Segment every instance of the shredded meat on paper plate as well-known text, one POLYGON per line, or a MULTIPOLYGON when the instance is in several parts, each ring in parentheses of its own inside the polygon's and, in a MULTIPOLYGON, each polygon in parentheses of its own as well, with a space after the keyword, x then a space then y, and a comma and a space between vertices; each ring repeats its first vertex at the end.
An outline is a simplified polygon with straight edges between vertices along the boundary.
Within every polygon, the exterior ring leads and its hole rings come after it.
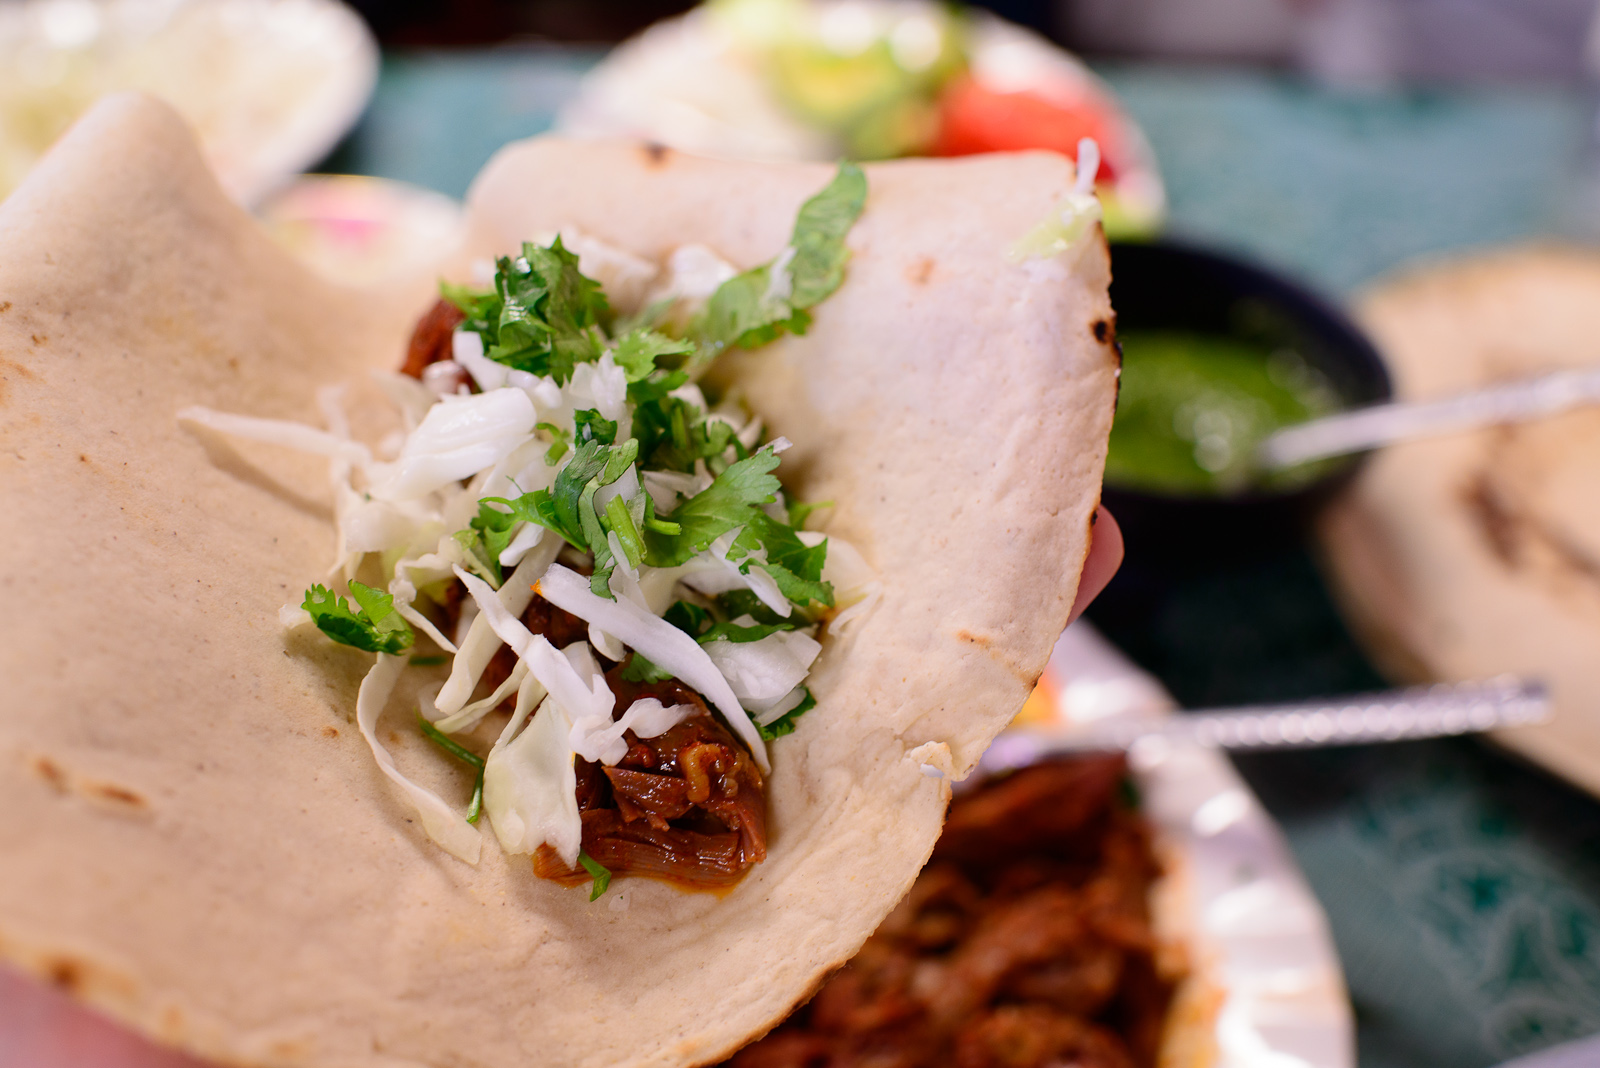
POLYGON ((1119 756, 1058 762, 1031 767, 957 797, 932 859, 906 898, 851 961, 775 1031, 733 1056, 729 1068, 1147 1068, 1154 1065, 1172 986, 1157 973, 1147 898, 1158 872, 1146 824, 1125 800, 1125 764, 1119 756))

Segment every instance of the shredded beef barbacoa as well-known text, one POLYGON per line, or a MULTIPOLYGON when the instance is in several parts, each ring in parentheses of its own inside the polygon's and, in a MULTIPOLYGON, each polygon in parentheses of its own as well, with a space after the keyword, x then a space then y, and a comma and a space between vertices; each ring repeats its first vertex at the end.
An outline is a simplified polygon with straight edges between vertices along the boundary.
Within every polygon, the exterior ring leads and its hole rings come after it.
POLYGON ((1154 1064, 1172 986, 1158 974, 1146 898, 1158 872, 1145 823, 1123 800, 1126 769, 1120 757, 1054 762, 1028 768, 957 798, 932 859, 909 894, 855 957, 782 1025, 732 1058, 730 1068, 1046 1068, 1148 1068, 1154 1064))
POLYGON ((418 322, 409 341, 406 358, 400 372, 420 380, 429 365, 452 358, 453 334, 456 327, 464 321, 464 315, 454 304, 442 299, 434 304, 418 322))
MULTIPOLYGON (((750 756, 708 709, 698 694, 677 682, 639 683, 622 679, 620 665, 606 675, 620 712, 639 699, 654 697, 665 705, 688 704, 698 709, 693 716, 657 737, 641 739, 627 732, 628 752, 614 767, 577 759, 577 796, 583 823, 582 848, 591 858, 612 871, 654 876, 694 890, 730 887, 766 855, 764 779, 750 756)), ((534 856, 535 873, 543 877, 576 884, 589 880, 587 872, 567 868, 547 845, 534 856)))

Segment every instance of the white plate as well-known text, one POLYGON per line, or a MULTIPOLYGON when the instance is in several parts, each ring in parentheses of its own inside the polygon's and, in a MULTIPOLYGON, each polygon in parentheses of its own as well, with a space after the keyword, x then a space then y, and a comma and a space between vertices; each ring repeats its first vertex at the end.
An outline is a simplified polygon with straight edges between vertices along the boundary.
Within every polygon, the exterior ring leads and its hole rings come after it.
MULTIPOLYGON (((755 42, 765 31, 746 28, 741 17, 713 4, 655 24, 615 49, 583 79, 579 94, 559 115, 555 129, 570 136, 645 139, 702 155, 775 159, 836 160, 843 152, 840 141, 793 116, 772 94, 755 42)), ((1116 215, 1130 232, 1153 233, 1165 215, 1165 194, 1154 156, 1141 130, 1119 106, 1111 89, 1075 57, 1035 33, 980 11, 970 12, 966 48, 974 78, 992 90, 1094 100, 1115 119, 1118 177, 1108 188, 1115 193, 1116 215)), ((912 21, 936 5, 926 0, 814 0, 806 4, 778 0, 785 12, 813 14, 820 23, 912 21)), ((742 4, 744 15, 760 5, 742 4)))
MULTIPOLYGON (((1196 749, 1143 750, 1129 757, 1169 870, 1157 892, 1157 924, 1182 935, 1198 978, 1215 1003, 1215 1068, 1353 1068, 1355 1062, 1353 1017, 1326 917, 1293 861, 1281 833, 1225 757, 1216 751, 1196 749)), ((1131 663, 1082 620, 1068 629, 1057 643, 1040 686, 1019 718, 1031 727, 1070 726, 1110 716, 1158 716, 1171 713, 1176 705, 1156 681, 1131 663)), ((1015 764, 1003 733, 980 764, 980 770, 1015 764)))
POLYGON ((11 190, 52 141, 101 95, 137 88, 168 101, 196 128, 206 156, 230 195, 248 206, 326 154, 359 117, 374 86, 378 68, 378 48, 360 18, 336 0, 23 0, 0 4, 0 197, 11 190))

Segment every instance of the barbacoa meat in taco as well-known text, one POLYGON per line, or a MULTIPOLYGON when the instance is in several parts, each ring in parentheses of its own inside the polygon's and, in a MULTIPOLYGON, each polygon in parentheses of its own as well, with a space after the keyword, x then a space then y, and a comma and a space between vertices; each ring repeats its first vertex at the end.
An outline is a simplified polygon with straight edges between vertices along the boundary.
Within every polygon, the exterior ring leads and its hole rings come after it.
POLYGON ((463 328, 444 322, 456 368, 394 374, 436 283, 369 293, 321 282, 284 255, 214 186, 179 119, 157 102, 126 96, 102 103, 0 208, 0 528, 9 611, 0 622, 0 854, 0 955, 158 1038, 230 1064, 680 1066, 715 1062, 771 1026, 856 950, 911 886, 938 837, 950 791, 1028 694, 1071 607, 1097 495, 1116 382, 1104 249, 1065 160, 1041 154, 871 165, 854 223, 839 215, 838 288, 803 308, 797 218, 850 169, 710 161, 634 146, 533 141, 503 151, 468 198, 472 232, 451 291, 463 328), (651 312, 696 245, 739 272, 755 305, 803 309, 812 321, 759 347, 728 346, 697 380, 702 321, 692 299, 651 312), (550 263, 581 293, 568 253, 607 296, 568 371, 492 358, 524 343, 506 297, 550 263), (551 846, 546 872, 591 885, 599 874, 562 856, 578 809, 578 846, 596 865, 724 882, 716 895, 658 879, 620 879, 599 900, 537 875, 527 853, 481 846, 474 866, 435 845, 486 837, 467 816, 479 772, 432 733, 486 761, 482 801, 497 838, 551 846), (176 413, 196 408, 303 426, 349 473, 329 499, 327 457, 216 431, 176 413), (659 431, 639 396, 608 411, 602 394, 640 315, 656 315, 650 369, 623 385, 678 394, 659 431), (733 523, 700 545, 689 505, 731 472, 754 472, 733 523), (386 524, 428 526, 438 505, 434 574, 395 566, 426 539, 387 542, 386 524), (466 464, 499 404, 520 409, 498 460, 466 464), (441 499, 427 507, 369 490, 427 470, 441 499), (713 654, 747 658, 753 646, 787 657, 785 672, 722 670, 713 654), (376 646, 366 652, 278 618, 285 605, 376 646), (668 598, 645 589, 646 576, 682 567, 668 598), (502 272, 498 334, 488 327, 494 271, 502 272), (503 691, 470 730, 455 716, 503 691), (688 833, 719 840, 682 865, 688 833), (441 637, 458 650, 448 665, 425 662, 441 637), (666 442, 705 453, 665 462, 666 442), (461 448, 423 448, 435 429, 461 448))

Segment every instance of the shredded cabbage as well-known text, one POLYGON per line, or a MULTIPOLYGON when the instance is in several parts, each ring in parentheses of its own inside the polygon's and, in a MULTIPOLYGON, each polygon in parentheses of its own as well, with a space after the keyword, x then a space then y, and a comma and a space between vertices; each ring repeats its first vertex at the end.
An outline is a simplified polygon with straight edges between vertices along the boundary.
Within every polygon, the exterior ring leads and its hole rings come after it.
POLYGON ((576 866, 581 843, 582 824, 576 797, 576 778, 567 717, 557 702, 546 697, 527 728, 508 743, 498 743, 490 752, 484 768, 484 809, 503 849, 509 854, 533 854, 541 844, 549 844, 568 866, 576 866))
POLYGON ((553 564, 538 584, 538 593, 551 603, 611 633, 652 662, 708 698, 730 727, 746 744, 763 772, 771 771, 764 744, 757 730, 707 653, 692 637, 660 618, 623 599, 609 600, 593 595, 587 580, 559 564, 553 564))
MULTIPOLYGON (((800 631, 778 631, 753 642, 734 642, 723 639, 708 642, 702 647, 711 661, 722 674, 734 694, 745 708, 759 716, 786 698, 804 680, 821 649, 817 641, 800 631)), ((737 625, 753 625, 755 621, 744 616, 744 621, 734 620, 737 625)))
POLYGON ((358 727, 382 772, 400 788, 407 801, 416 811, 428 836, 448 852, 469 864, 476 864, 480 856, 482 840, 480 833, 436 794, 413 782, 399 771, 387 749, 377 738, 374 727, 407 664, 407 657, 378 653, 376 663, 363 680, 358 692, 356 718, 358 727))
POLYGON ((407 440, 399 458, 393 463, 375 468, 372 495, 394 501, 420 497, 492 466, 524 442, 538 421, 534 403, 519 389, 495 389, 484 393, 441 398, 407 440))

